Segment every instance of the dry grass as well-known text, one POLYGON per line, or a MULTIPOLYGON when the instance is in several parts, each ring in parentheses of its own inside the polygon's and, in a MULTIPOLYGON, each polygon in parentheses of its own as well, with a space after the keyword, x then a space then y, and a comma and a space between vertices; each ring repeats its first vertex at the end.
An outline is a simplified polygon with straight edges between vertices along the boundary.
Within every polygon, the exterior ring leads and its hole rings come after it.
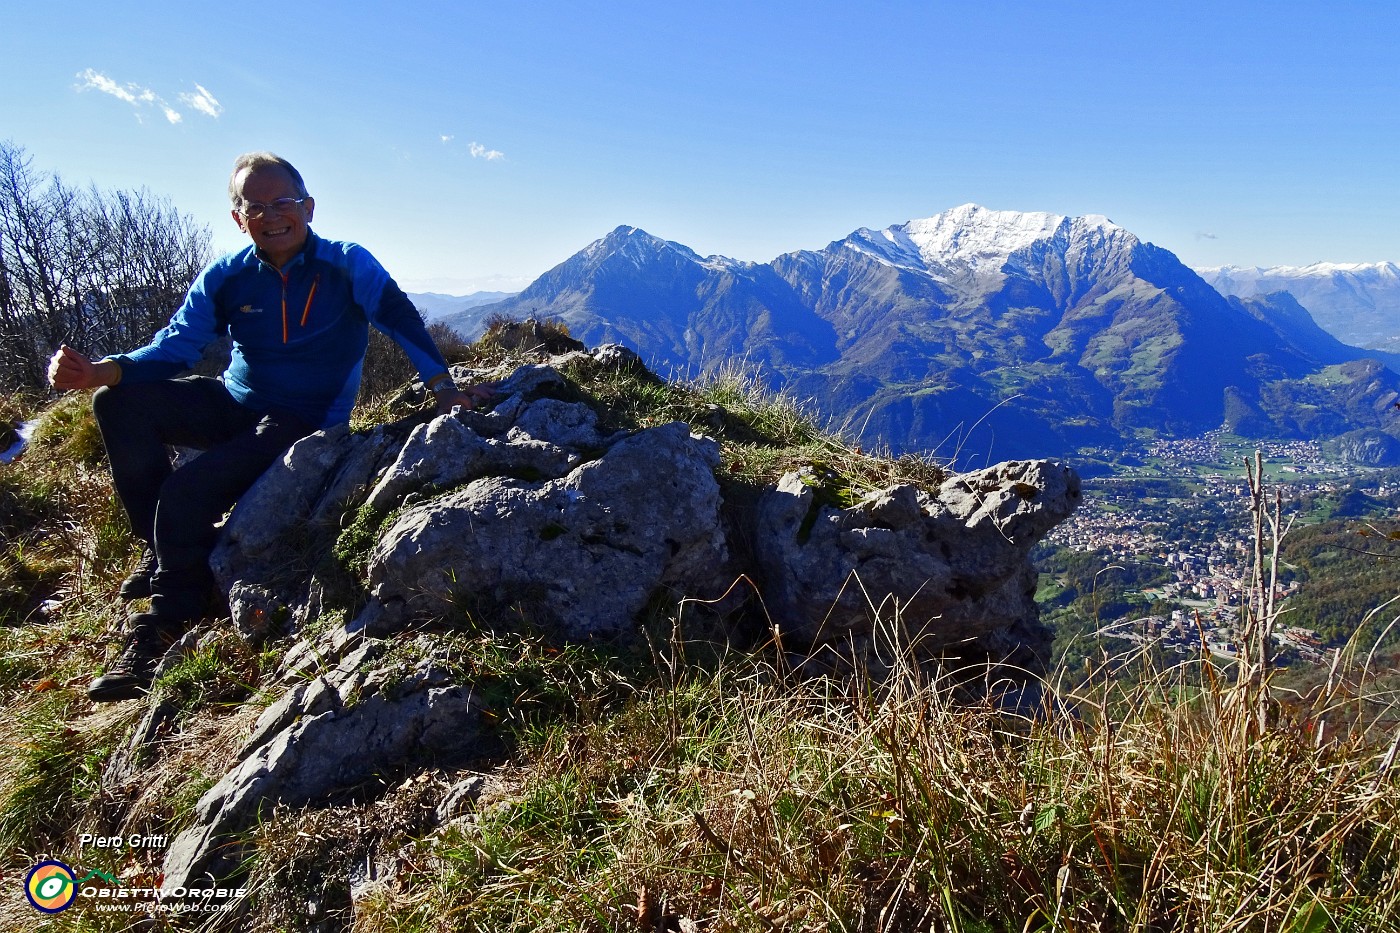
POLYGON ((785 679, 756 659, 734 659, 716 672, 688 671, 674 684, 654 684, 623 709, 589 723, 560 723, 528 751, 524 791, 420 842, 415 860, 420 870, 358 911, 355 930, 925 930, 1386 930, 1400 912, 1400 804, 1393 773, 1377 768, 1379 749, 1351 740, 1318 745, 1307 721, 1283 723, 1248 739, 1235 687, 1219 686, 1187 698, 1169 674, 1143 685, 1057 699, 1076 713, 1027 718, 967 699, 953 676, 931 680, 909 669, 884 682, 785 679))
POLYGON ((68 395, 42 412, 28 446, 16 462, 0 465, 0 531, 6 544, 0 552, 0 625, 17 625, 37 620, 36 615, 45 599, 80 602, 109 595, 108 580, 118 564, 126 562, 131 541, 125 518, 115 500, 105 468, 105 456, 85 392, 68 395))

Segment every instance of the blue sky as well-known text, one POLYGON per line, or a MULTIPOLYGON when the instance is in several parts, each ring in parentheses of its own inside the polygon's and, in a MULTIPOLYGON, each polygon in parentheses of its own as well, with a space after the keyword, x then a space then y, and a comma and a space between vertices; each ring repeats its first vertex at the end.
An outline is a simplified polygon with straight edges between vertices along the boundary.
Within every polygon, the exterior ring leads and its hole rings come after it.
POLYGON ((516 289, 621 223, 699 250, 756 262, 971 202, 997 209, 1101 214, 1196 265, 1400 260, 1400 9, 1391 3, 888 2, 712 2, 298 3, 279 7, 150 0, 137 4, 5 0, 0 35, 0 135, 72 184, 151 189, 211 228, 220 251, 243 245, 229 217, 224 185, 235 154, 272 148, 300 166, 317 201, 317 231, 365 244, 409 290, 516 289))

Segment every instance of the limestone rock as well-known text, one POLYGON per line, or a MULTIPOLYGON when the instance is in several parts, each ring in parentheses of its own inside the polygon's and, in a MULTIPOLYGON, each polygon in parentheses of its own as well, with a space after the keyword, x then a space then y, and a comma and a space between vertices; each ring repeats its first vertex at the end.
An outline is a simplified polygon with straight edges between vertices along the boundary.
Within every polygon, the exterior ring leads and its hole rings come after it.
POLYGON ((369 583, 377 603, 402 606, 411 618, 480 607, 510 607, 572 639, 626 636, 637 613, 664 587, 684 596, 715 589, 728 557, 720 517, 719 488, 713 474, 719 456, 715 442, 692 436, 685 424, 677 423, 636 433, 560 479, 538 483, 495 477, 478 480, 449 495, 404 510, 382 535, 369 561, 369 583))
POLYGON ((821 502, 818 482, 795 473, 786 475, 760 502, 755 545, 768 612, 780 625, 788 647, 808 652, 828 646, 844 657, 868 655, 881 631, 925 657, 949 650, 1006 656, 1022 649, 1034 654, 1046 646, 1033 598, 1036 577, 1027 557, 1032 546, 1077 506, 1080 494, 1078 477, 1069 467, 1045 461, 1003 463, 979 472, 950 478, 933 497, 910 486, 890 486, 845 509, 821 502))
POLYGON ((508 444, 482 435, 463 424, 457 417, 445 414, 415 429, 393 463, 383 475, 365 503, 371 508, 386 513, 398 505, 410 491, 425 487, 452 487, 483 475, 496 474, 514 475, 523 472, 550 477, 564 475, 580 458, 557 444, 531 437, 516 437, 508 444))
POLYGON ((599 432, 596 413, 586 405, 579 403, 569 403, 552 399, 541 399, 524 411, 507 434, 508 439, 515 442, 526 440, 583 449, 598 448, 609 442, 599 432))
POLYGON ((311 803, 375 777, 403 770, 409 763, 461 757, 481 741, 481 709, 470 688, 451 683, 432 664, 422 664, 408 673, 379 670, 380 678, 366 677, 366 664, 381 652, 369 650, 302 688, 289 692, 261 718, 234 768, 223 776, 196 804, 196 824, 175 838, 164 862, 165 887, 197 886, 206 875, 221 878, 236 865, 237 847, 228 845, 231 838, 253 823, 260 813, 277 802, 294 806, 311 803))
POLYGON ((333 539, 344 514, 356 507, 386 457, 396 454, 403 441, 404 425, 381 426, 366 435, 351 435, 343 428, 312 434, 293 445, 240 500, 226 520, 210 561, 217 583, 228 594, 234 625, 244 637, 254 641, 265 637, 271 627, 304 610, 312 584, 305 571, 315 563, 314 549, 333 539))
POLYGON ((605 344, 595 348, 591 355, 599 365, 625 371, 646 370, 645 364, 636 352, 621 344, 605 344))
POLYGON ((488 783, 487 774, 472 774, 453 785, 443 797, 436 810, 436 817, 440 823, 446 823, 469 812, 481 797, 488 783))

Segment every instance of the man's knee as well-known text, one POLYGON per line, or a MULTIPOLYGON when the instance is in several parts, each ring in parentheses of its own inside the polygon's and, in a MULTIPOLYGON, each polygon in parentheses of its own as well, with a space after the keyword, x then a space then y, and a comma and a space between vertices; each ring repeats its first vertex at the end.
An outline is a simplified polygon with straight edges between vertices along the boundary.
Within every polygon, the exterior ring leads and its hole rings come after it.
POLYGON ((117 391, 118 386, 101 386, 93 393, 92 404, 94 415, 100 424, 105 420, 110 420, 113 413, 121 408, 121 393, 117 391))

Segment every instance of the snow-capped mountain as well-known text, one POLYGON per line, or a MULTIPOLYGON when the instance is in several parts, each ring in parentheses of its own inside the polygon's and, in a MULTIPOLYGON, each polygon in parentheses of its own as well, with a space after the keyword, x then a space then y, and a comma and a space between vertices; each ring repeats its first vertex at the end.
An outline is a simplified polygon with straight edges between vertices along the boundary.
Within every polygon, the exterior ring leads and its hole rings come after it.
POLYGON ((1042 241, 1096 241, 1099 246, 1109 239, 1122 238, 1136 242, 1132 235, 1099 214, 1072 218, 1048 213, 989 210, 974 204, 966 204, 929 218, 914 220, 878 231, 862 228, 841 242, 843 246, 881 259, 893 265, 926 272, 938 278, 960 272, 1000 275, 1012 256, 1042 241))
POLYGON ((1400 353, 1400 267, 1392 262, 1363 264, 1318 262, 1307 266, 1246 267, 1226 266, 1199 269, 1201 276, 1224 294, 1247 298, 1287 290, 1308 310, 1322 327, 1347 344, 1400 353))
POLYGON ((1127 431, 1192 434, 1223 424, 1257 435, 1323 437, 1359 430, 1381 433, 1400 456, 1400 377, 1319 329, 1301 306, 1283 296, 1226 298, 1166 250, 1144 242, 1102 216, 1067 217, 964 206, 876 231, 864 227, 820 250, 790 252, 763 264, 706 256, 633 227, 620 227, 549 271, 517 297, 460 315, 449 323, 473 337, 487 315, 558 317, 585 342, 621 341, 637 349, 660 369, 700 374, 741 358, 872 445, 996 459, 1061 454, 1087 446, 1116 444, 1127 431))

